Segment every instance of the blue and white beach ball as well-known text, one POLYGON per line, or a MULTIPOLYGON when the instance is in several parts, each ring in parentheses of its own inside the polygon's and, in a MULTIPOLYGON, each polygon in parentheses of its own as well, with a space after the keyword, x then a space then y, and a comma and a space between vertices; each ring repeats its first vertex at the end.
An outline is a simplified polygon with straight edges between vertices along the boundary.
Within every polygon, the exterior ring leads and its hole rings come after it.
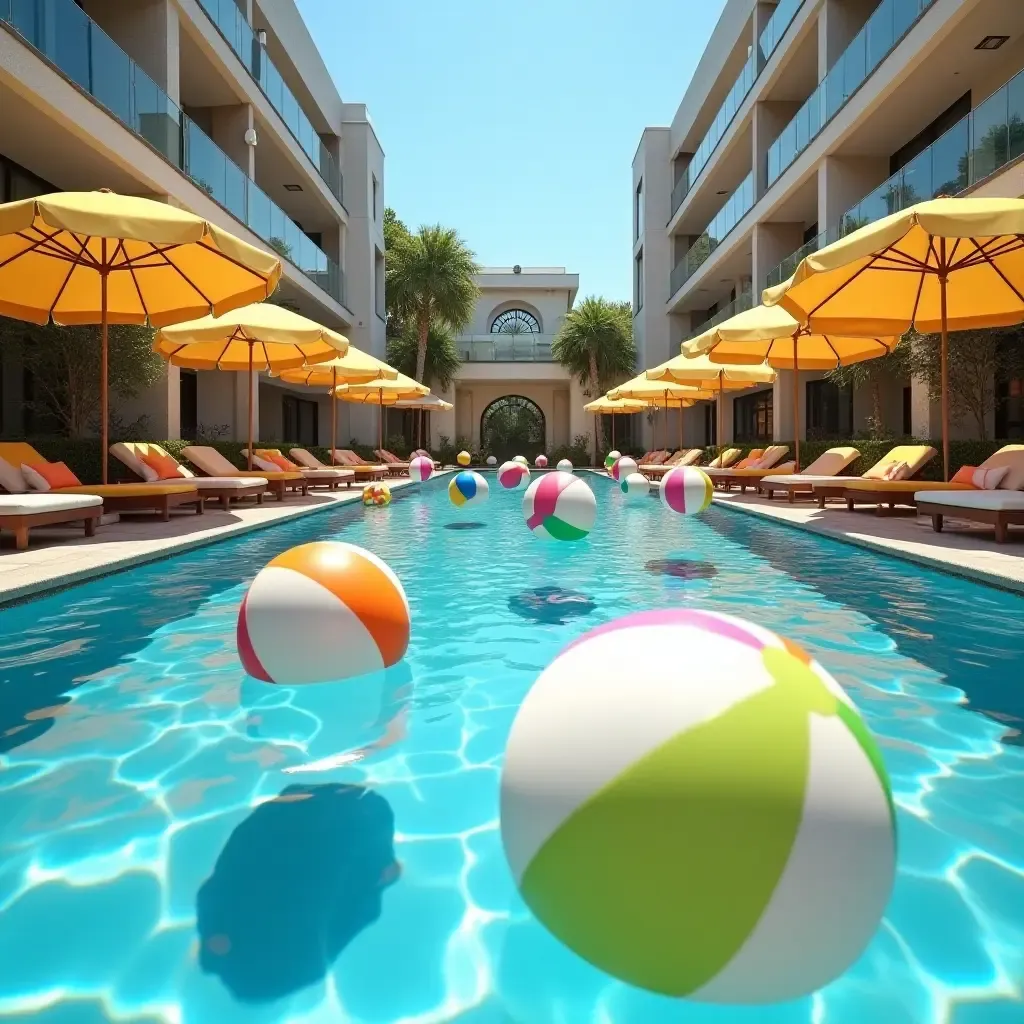
POLYGON ((489 487, 485 478, 480 474, 474 471, 463 471, 453 477, 448 486, 448 495, 452 504, 460 508, 483 503, 487 499, 489 492, 489 487))
POLYGON ((620 479, 619 488, 628 499, 632 500, 645 498, 649 495, 650 483, 646 477, 636 471, 620 479))
POLYGON ((889 779, 877 744, 841 686, 802 648, 757 625, 730 616, 697 610, 667 609, 633 614, 593 629, 561 651, 526 694, 510 732, 501 783, 501 834, 507 858, 524 900, 546 928, 586 961, 631 984, 663 994, 714 1003, 767 1003, 801 998, 836 979, 858 958, 878 928, 893 886, 896 848, 895 815, 889 779))

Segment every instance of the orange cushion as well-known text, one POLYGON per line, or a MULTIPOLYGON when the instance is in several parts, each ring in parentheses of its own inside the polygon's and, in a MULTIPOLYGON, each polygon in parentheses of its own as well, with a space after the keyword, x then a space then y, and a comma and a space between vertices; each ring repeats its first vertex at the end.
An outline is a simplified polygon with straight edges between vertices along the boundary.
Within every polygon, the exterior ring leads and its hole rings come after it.
POLYGON ((965 465, 958 470, 950 481, 952 483, 965 484, 974 487, 973 479, 973 475, 977 467, 965 465))
POLYGON ((282 471, 289 472, 301 469, 298 465, 282 455, 274 453, 265 453, 264 458, 275 463, 282 471))
POLYGON ((22 470, 28 485, 34 489, 43 491, 67 487, 81 486, 81 482, 73 472, 62 462, 53 463, 45 462, 37 462, 29 466, 23 465, 22 470))
POLYGON ((156 452, 139 452, 139 459, 156 474, 155 480, 183 479, 178 462, 171 456, 156 452))

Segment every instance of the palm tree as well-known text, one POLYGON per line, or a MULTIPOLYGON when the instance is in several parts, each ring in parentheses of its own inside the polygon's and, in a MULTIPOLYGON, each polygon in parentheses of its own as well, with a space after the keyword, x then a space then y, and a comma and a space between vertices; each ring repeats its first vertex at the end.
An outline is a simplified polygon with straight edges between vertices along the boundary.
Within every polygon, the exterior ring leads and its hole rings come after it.
MULTIPOLYGON (((429 326, 423 377, 415 378, 431 386, 436 384, 441 390, 447 391, 461 366, 461 359, 453 336, 448 330, 435 323, 429 326)), ((410 326, 399 336, 389 339, 387 352, 388 362, 406 376, 414 376, 419 349, 417 331, 410 326)))
MULTIPOLYGON (((597 397, 612 380, 634 373, 637 356, 632 330, 631 306, 628 302, 611 301, 591 295, 573 308, 567 315, 552 345, 552 356, 578 378, 589 396, 597 397)), ((595 453, 598 441, 595 431, 595 453)))
POLYGON ((433 323, 457 333, 471 321, 478 290, 473 278, 479 271, 475 256, 455 230, 435 225, 421 227, 418 233, 396 238, 395 246, 389 251, 386 274, 386 288, 395 310, 412 322, 416 330, 417 348, 415 379, 422 380, 425 374, 429 333, 433 323))

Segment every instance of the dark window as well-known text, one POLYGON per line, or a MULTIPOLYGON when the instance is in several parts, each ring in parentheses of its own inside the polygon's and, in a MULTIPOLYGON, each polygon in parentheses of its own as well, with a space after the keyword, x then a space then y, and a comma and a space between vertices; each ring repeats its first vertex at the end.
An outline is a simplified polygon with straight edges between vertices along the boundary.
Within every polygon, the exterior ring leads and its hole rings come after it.
POLYGON ((912 435, 913 431, 912 405, 912 390, 911 386, 904 386, 902 393, 902 421, 903 435, 908 437, 912 435))
POLYGON ((849 439, 853 433, 853 411, 852 388, 848 387, 841 388, 827 380, 807 381, 806 388, 806 431, 808 439, 849 439))
POLYGON ((34 377, 30 369, 24 368, 23 372, 22 389, 22 429, 27 436, 33 434, 34 424, 34 404, 35 396, 34 377))
POLYGON ((187 370, 180 370, 179 387, 180 436, 187 440, 196 440, 198 433, 198 378, 196 372, 187 370))
POLYGON ((964 94, 917 135, 890 157, 890 175, 894 174, 908 163, 971 111, 971 94, 969 90, 964 94))
POLYGON ((319 444, 318 433, 318 406, 316 402, 300 399, 291 395, 283 395, 282 400, 282 423, 283 436, 282 440, 308 446, 315 446, 319 444))
MULTIPOLYGON (((995 383, 995 438, 1017 440, 1024 439, 1024 376, 1011 378, 999 377, 995 383)), ((1000 345, 1007 346, 1024 344, 1020 337, 1003 339, 1000 345)))
POLYGON ((38 177, 12 161, 0 156, 0 202, 11 202, 59 191, 57 187, 38 177))
POLYGON ((818 234, 818 225, 816 221, 806 229, 803 234, 803 241, 805 244, 811 242, 818 234))
POLYGON ((766 441, 770 442, 773 438, 773 390, 763 390, 734 400, 734 439, 740 443, 766 441))
POLYGON ((716 402, 709 402, 704 405, 705 435, 708 445, 713 445, 717 444, 717 425, 716 402))

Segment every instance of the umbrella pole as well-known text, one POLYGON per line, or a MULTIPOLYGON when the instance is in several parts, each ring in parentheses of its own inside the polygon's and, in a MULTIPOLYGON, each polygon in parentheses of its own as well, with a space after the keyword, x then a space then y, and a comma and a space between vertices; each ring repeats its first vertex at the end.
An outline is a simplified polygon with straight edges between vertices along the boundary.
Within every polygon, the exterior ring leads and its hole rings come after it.
MULTIPOLYGON (((949 430, 948 419, 949 415, 948 392, 948 330, 947 307, 947 284, 945 273, 939 275, 941 327, 941 348, 940 353, 941 375, 941 404, 943 459, 943 481, 949 481, 949 430)), ((944 270, 945 264, 945 240, 940 237, 940 259, 944 270)))
POLYGON ((679 447, 681 451, 683 447, 683 402, 681 398, 680 402, 679 413, 679 447))
POLYGON ((611 444, 612 450, 615 450, 615 437, 614 439, 615 430, 614 426, 615 422, 615 416, 613 412, 611 422, 611 444))
POLYGON ((337 381, 337 366, 332 369, 333 382, 331 392, 331 410, 332 414, 331 431, 331 466, 336 465, 336 437, 337 399, 336 395, 337 381))
POLYGON ((382 448, 383 424, 383 389, 379 387, 379 405, 378 428, 378 436, 379 448, 382 448))
POLYGON ((717 427, 719 454, 719 467, 721 468, 721 460, 724 452, 723 431, 724 414, 723 405, 724 371, 719 370, 719 393, 717 403, 717 427))
POLYGON ((798 331, 793 336, 793 370, 794 374, 793 389, 793 406, 795 449, 795 472, 800 473, 800 449, 799 426, 799 375, 798 352, 798 331))
POLYGON ((248 456, 248 471, 252 472, 253 456, 254 430, 253 389, 254 376, 253 371, 253 341, 249 339, 248 344, 248 456))
POLYGON ((100 410, 101 422, 101 437, 102 483, 108 484, 108 433, 109 429, 108 359, 108 271, 106 263, 106 239, 102 239, 101 296, 101 406, 100 410))

